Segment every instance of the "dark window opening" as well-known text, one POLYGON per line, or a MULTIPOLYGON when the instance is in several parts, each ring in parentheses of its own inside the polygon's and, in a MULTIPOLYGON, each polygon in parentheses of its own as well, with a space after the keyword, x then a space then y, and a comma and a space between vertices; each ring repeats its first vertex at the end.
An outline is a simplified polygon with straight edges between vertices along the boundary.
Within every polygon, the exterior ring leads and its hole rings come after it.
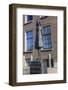
POLYGON ((31 21, 33 18, 33 16, 31 15, 27 15, 27 21, 31 21))

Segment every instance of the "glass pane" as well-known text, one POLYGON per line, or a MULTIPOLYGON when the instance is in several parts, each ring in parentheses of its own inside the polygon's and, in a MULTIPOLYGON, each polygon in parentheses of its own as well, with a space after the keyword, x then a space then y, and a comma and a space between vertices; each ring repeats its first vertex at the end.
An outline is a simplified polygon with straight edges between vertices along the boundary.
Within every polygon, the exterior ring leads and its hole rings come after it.
POLYGON ((34 37, 33 36, 33 35, 32 31, 28 31, 26 34, 27 34, 27 39, 34 37))
POLYGON ((52 48, 52 45, 50 44, 49 43, 48 48, 52 48))
POLYGON ((30 46, 28 43, 27 48, 29 51, 30 46))
POLYGON ((29 21, 33 19, 32 15, 28 15, 27 17, 27 21, 29 21))
POLYGON ((48 44, 51 44, 51 40, 48 40, 48 44))
POLYGON ((47 36, 48 40, 51 40, 51 34, 50 34, 47 36))
POLYGON ((29 37, 32 37, 33 35, 32 30, 29 34, 29 37))
POLYGON ((46 34, 52 33, 51 32, 50 25, 48 26, 43 28, 43 32, 42 30, 43 35, 46 34))
POLYGON ((47 41, 46 39, 45 44, 48 44, 48 40, 47 41))
POLYGON ((43 43, 43 48, 52 48, 52 47, 51 43, 46 42, 48 43, 43 43))
POLYGON ((44 42, 43 47, 44 48, 48 47, 47 46, 44 42))
POLYGON ((33 44, 33 39, 30 39, 30 44, 33 44))

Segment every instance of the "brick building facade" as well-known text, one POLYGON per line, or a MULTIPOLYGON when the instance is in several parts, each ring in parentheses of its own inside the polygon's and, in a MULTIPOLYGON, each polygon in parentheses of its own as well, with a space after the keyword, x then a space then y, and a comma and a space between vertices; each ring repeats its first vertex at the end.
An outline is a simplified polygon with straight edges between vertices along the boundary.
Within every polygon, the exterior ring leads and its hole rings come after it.
MULTIPOLYGON (((29 15, 24 15, 23 18, 23 72, 24 76, 26 74, 37 74, 38 71, 39 71, 38 75, 40 73, 44 74, 49 73, 56 73, 57 71, 57 17, 55 16, 39 16, 35 15, 37 16, 33 15, 35 16, 31 15, 33 16, 29 15), (37 22, 40 22, 41 26, 42 36, 42 41, 43 45, 42 47, 38 49, 34 46, 36 46, 36 43, 34 43, 38 41, 36 39, 37 27, 37 22), (31 63, 33 63, 31 62, 36 63, 34 67, 35 67, 35 70, 33 69, 31 69, 31 63), (39 65, 39 60, 40 62, 41 65, 39 65), (34 70, 35 73, 32 73, 33 71, 34 70), (37 71, 36 73, 35 71, 36 69, 37 71), (37 69, 36 67, 38 67, 38 70, 37 69)), ((32 65, 33 67, 33 64, 32 65)))

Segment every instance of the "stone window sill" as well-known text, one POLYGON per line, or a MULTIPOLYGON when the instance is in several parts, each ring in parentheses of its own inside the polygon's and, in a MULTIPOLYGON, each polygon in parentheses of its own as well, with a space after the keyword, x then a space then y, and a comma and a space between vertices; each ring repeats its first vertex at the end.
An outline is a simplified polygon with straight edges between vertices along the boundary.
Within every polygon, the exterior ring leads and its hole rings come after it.
POLYGON ((41 52, 52 51, 54 49, 51 48, 49 49, 40 49, 41 52))
POLYGON ((32 53, 32 49, 31 51, 24 51, 23 54, 25 54, 32 53))
POLYGON ((23 24, 26 25, 32 23, 32 20, 31 20, 26 23, 23 24))

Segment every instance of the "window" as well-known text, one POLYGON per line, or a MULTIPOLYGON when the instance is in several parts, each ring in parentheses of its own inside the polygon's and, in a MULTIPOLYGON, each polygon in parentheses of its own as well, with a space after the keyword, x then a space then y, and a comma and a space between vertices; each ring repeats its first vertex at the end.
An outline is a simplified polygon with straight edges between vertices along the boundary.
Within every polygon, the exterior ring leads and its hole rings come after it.
POLYGON ((27 21, 31 21, 33 19, 32 15, 27 15, 27 21))
POLYGON ((44 27, 42 31, 42 35, 43 43, 43 48, 47 49, 52 48, 51 35, 51 30, 50 25, 45 27, 44 27))
POLYGON ((25 23, 27 23, 33 19, 33 16, 31 15, 25 15, 25 23))
POLYGON ((26 35, 27 39, 26 37, 27 41, 27 49, 28 51, 33 49, 33 32, 31 31, 30 31, 26 32, 27 37, 26 35))

